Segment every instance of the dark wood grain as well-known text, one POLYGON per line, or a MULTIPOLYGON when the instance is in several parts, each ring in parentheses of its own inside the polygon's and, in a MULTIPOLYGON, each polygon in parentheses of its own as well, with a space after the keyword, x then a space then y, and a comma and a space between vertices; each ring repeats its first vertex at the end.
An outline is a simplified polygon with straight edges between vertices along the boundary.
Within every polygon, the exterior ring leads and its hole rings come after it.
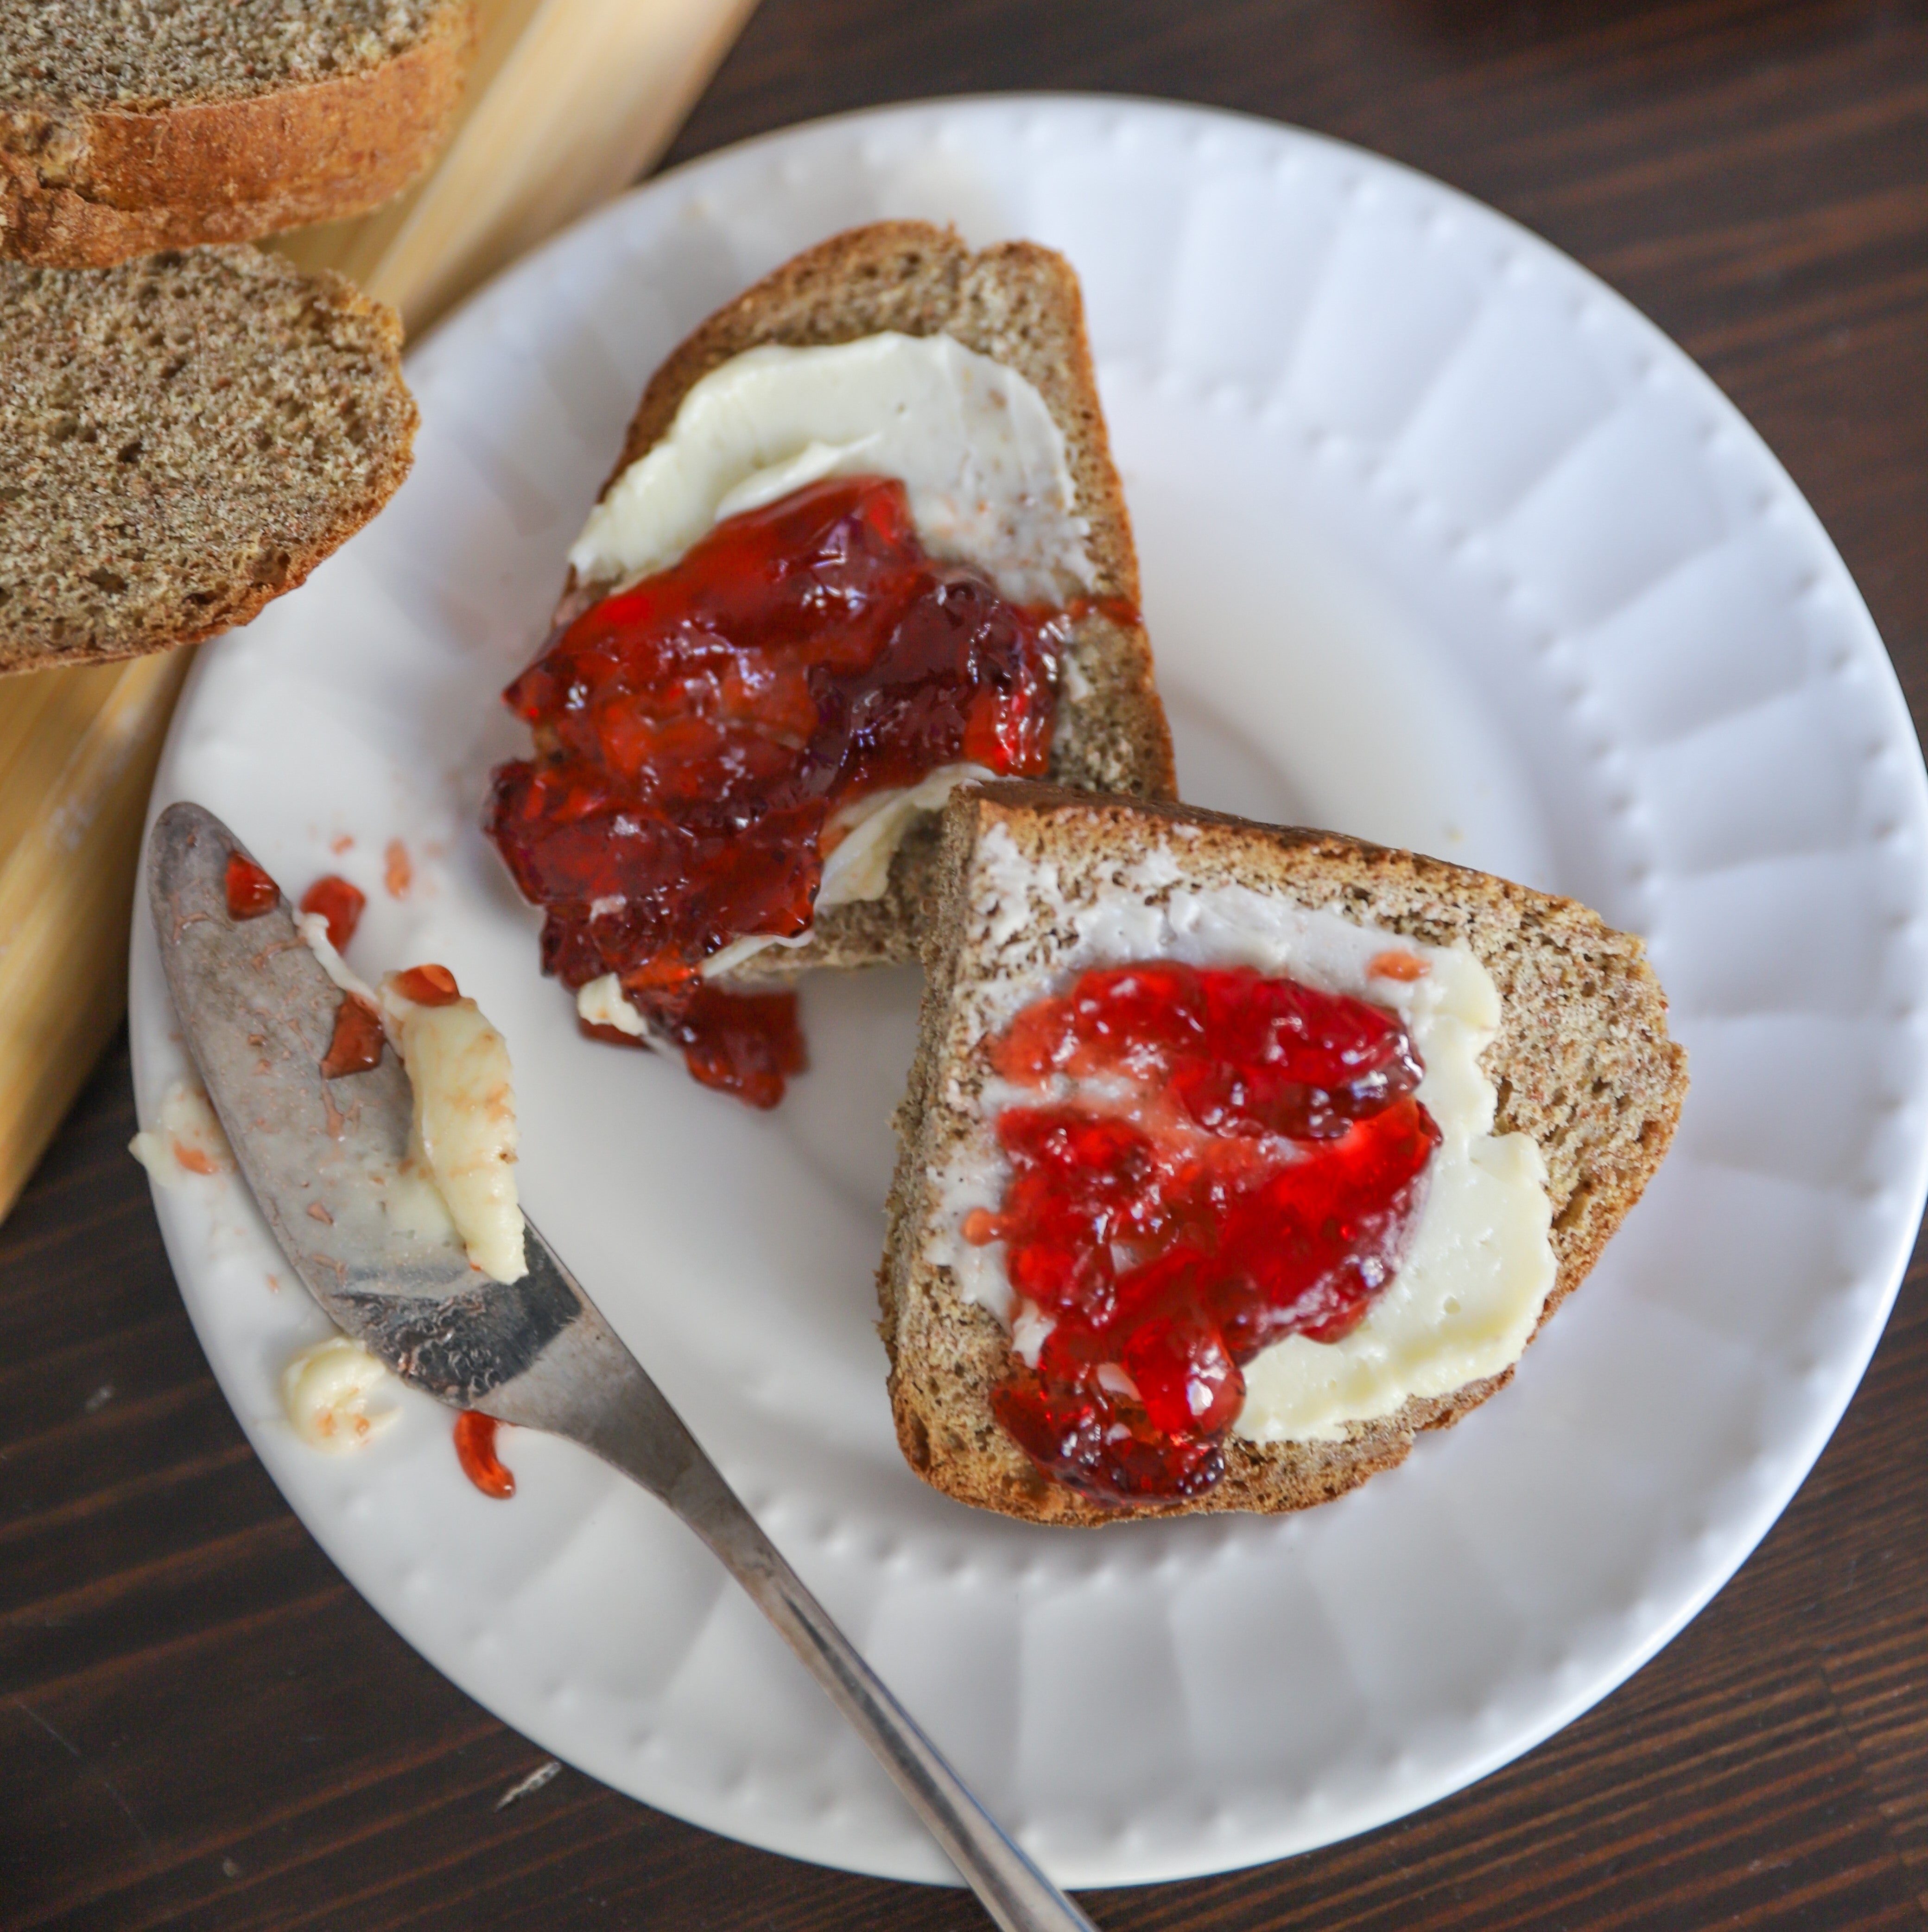
MULTIPOLYGON (((266 1481, 213 1383, 175 1292, 140 1176, 123 1150, 134 1123, 124 1050, 103 1066, 0 1238, 0 1923, 9 1927, 425 1928, 977 1928, 967 1899, 823 1872, 717 1840, 570 1774, 500 1811, 497 1798, 542 1760, 419 1660, 346 1586, 266 1481)), ((1820 513, 1862 585, 1920 719, 1928 690, 1928 16, 1919 5, 1558 0, 1500 6, 1444 0, 766 0, 671 158, 815 115, 913 95, 1026 86, 1166 94, 1289 120, 1357 141, 1441 176, 1526 222, 1613 281, 1693 352, 1753 419, 1820 513)), ((1918 1262, 1861 1392, 1796 1503, 1732 1584, 1662 1655, 1603 1706, 1520 1762, 1415 1818, 1300 1860, 1192 1884, 1094 1895, 1090 1906, 1107 1928, 1916 1927, 1928 1920, 1928 1271, 1918 1262)))

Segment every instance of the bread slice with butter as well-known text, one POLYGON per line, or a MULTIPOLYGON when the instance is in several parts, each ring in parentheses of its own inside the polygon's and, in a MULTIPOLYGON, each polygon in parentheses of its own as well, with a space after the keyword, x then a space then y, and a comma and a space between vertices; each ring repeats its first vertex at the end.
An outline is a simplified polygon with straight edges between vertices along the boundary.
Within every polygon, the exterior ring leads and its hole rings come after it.
MULTIPOLYGON (((599 503, 631 467, 670 436, 684 402, 699 382, 745 352, 775 345, 800 349, 848 344, 892 332, 916 338, 943 335, 1022 376, 1039 395, 1061 436, 1090 570, 1063 654, 1050 766, 1053 782, 1075 788, 1156 799, 1174 791, 1170 736, 1153 682, 1150 647, 1138 614, 1138 571, 1121 487, 1111 458, 1075 273, 1061 256, 1028 242, 1003 242, 973 254, 953 231, 918 221, 884 222, 838 235, 793 258, 707 319, 670 356, 648 384, 599 503)), ((786 980, 807 968, 907 962, 916 958, 920 932, 932 913, 937 816, 913 820, 895 849, 882 896, 819 909, 807 942, 758 952, 720 977, 735 985, 786 980)), ((571 571, 555 619, 558 631, 622 579, 612 570, 571 571)))
POLYGON ((400 326, 392 312, 332 274, 306 274, 280 257, 238 245, 160 254, 105 270, 51 270, 0 260, 0 672, 115 659, 196 640, 241 622, 289 589, 381 508, 408 472, 418 414, 400 372, 400 326))
MULTIPOLYGON (((1329 1409, 1302 1440, 1248 1426, 1267 1352, 1247 1362, 1246 1407, 1223 1442, 1225 1472, 1215 1486, 1176 1503, 1112 1506, 1048 1477, 997 1420, 991 1396, 1013 1366, 1010 1309, 994 1310, 960 1242, 957 1177, 997 1174, 990 1044, 1012 1015, 1093 963, 1128 964, 1147 933, 1204 931, 1198 909, 1229 893, 1227 931, 1244 959, 1270 907, 1363 928, 1360 943, 1469 952, 1497 993, 1497 1023, 1477 1061, 1492 1092, 1491 1134, 1530 1137, 1546 1190, 1537 1238, 1552 1250, 1547 1267, 1513 1332, 1518 1352, 1584 1277, 1660 1164, 1676 1125, 1687 1084, 1684 1054, 1667 1036, 1665 1000, 1639 942, 1571 902, 1442 862, 1321 832, 1276 829, 1176 805, 1087 797, 1039 785, 1001 782, 958 792, 946 806, 937 863, 919 1048, 897 1121, 900 1150, 879 1280, 895 1424, 907 1460, 928 1484, 964 1502, 1034 1521, 1086 1525, 1174 1510, 1287 1510, 1325 1502, 1405 1459, 1418 1431, 1450 1426, 1511 1378, 1510 1359, 1456 1383, 1420 1368, 1409 1395, 1381 1381, 1359 1415, 1329 1409)), ((1303 1352, 1330 1346, 1294 1337, 1282 1346, 1303 1352)), ((1399 1354, 1369 1340, 1360 1359, 1399 1354)), ((1354 1334, 1367 1337, 1381 1304, 1354 1334)))
POLYGON ((106 266, 151 252, 209 242, 234 242, 364 212, 390 198, 427 166, 451 128, 477 32, 471 0, 37 0, 0 8, 0 257, 58 267, 106 266))

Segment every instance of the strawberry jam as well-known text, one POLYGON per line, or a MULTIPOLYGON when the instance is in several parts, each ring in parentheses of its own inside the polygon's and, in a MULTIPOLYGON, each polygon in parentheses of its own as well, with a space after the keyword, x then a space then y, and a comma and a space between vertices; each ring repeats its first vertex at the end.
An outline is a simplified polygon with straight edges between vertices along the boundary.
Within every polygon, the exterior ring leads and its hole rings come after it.
POLYGON ((364 895, 351 883, 336 874, 328 874, 315 881, 300 901, 300 910, 305 914, 321 914, 325 922, 329 942, 339 952, 345 950, 352 939, 367 902, 364 895))
POLYGON ((461 998, 454 975, 442 965, 430 963, 406 969, 391 975, 391 984, 401 997, 421 1006, 437 1007, 455 1004, 461 998))
MULTIPOLYGON (((795 1022, 795 996, 789 993, 729 994, 700 982, 661 1028, 670 1041, 682 1049, 691 1073, 699 1082, 733 1094, 748 1104, 766 1108, 778 1104, 788 1077, 803 1071, 808 1064, 803 1041, 795 1022)), ((646 1048, 648 1042, 612 1027, 579 1019, 579 1030, 590 1037, 631 1048, 646 1048)))
POLYGON ((386 1036, 380 1018, 374 1007, 359 995, 352 992, 345 994, 338 1008, 329 1049, 319 1065, 322 1077, 331 1079, 372 1070, 379 1064, 386 1036))
POLYGON ((223 877, 226 908, 230 918, 238 921, 259 917, 273 910, 279 900, 279 890, 273 879, 257 864, 238 851, 231 853, 223 877))
POLYGON ((1175 1502, 1209 1490, 1224 1473, 1223 1440, 1244 1401, 1241 1366, 1265 1346, 1291 1334, 1330 1342, 1351 1333, 1393 1277, 1417 1218, 1439 1130, 1414 1094, 1423 1071, 1400 1020, 1386 1009, 1243 968, 1208 970, 1164 962, 1087 972, 1063 996, 1034 1003, 992 1045, 993 1064, 1006 1082, 1038 1091, 1040 1104, 1006 1106, 995 1125, 1011 1176, 998 1212, 974 1211, 961 1230, 971 1242, 1003 1241, 1013 1295, 1033 1305, 1044 1336, 1033 1368, 1018 1356, 991 1402, 1001 1423, 1045 1473, 1101 1503, 1175 1502))
POLYGON ((496 1419, 474 1410, 464 1410, 457 1415, 453 1429, 458 1462, 472 1484, 484 1494, 494 1499, 508 1499, 514 1495, 515 1483, 512 1472, 500 1461, 496 1447, 498 1424, 496 1419))
POLYGON ((542 963, 573 989, 612 973, 657 1034, 676 1039, 695 1077, 761 1105, 772 1105, 801 1059, 793 1002, 740 1014, 732 995, 702 987, 701 962, 740 936, 799 934, 811 926, 832 814, 866 794, 916 784, 937 767, 968 760, 1003 776, 1041 776, 1048 764, 1063 614, 1011 605, 979 572, 929 557, 918 540, 901 482, 858 477, 826 480, 718 524, 670 568, 602 598, 575 618, 504 696, 535 729, 537 755, 496 770, 487 827, 525 897, 544 908, 542 963))

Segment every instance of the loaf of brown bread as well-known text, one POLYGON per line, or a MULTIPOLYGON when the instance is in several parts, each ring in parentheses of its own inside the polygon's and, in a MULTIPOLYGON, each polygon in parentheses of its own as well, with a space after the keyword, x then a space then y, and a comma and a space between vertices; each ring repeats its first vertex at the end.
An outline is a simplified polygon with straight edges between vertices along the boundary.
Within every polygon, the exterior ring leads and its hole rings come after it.
POLYGON ((450 130, 475 37, 472 0, 34 0, 0 8, 0 256, 58 267, 104 266, 165 248, 249 239, 301 224, 359 214, 391 196, 427 166, 450 130))
MULTIPOLYGON (((1089 604, 1075 616, 1060 684, 1051 764, 1053 781, 1069 787, 1156 799, 1174 792, 1169 734, 1153 683, 1150 648, 1138 613, 1140 586, 1130 526, 1103 422, 1075 274, 1061 256, 1030 242, 1006 242, 973 254, 951 230, 910 221, 881 223, 838 235, 795 257, 712 315, 671 354, 648 384, 608 484, 664 436, 691 386, 720 364, 753 346, 832 345, 889 331, 917 336, 941 333, 1021 374, 1041 394, 1064 439, 1079 512, 1090 525, 1085 548, 1097 572, 1089 604)), ((730 978, 753 981, 819 967, 850 967, 913 960, 929 912, 937 825, 934 817, 909 831, 897 852, 884 897, 820 912, 807 946, 760 952, 730 978)), ((610 586, 577 582, 572 572, 556 615, 564 624, 610 586)))
POLYGON ((121 658, 199 639, 244 621, 272 598, 292 588, 385 503, 407 472, 418 414, 400 376, 397 319, 334 274, 305 274, 280 257, 238 246, 162 254, 106 270, 52 270, 0 263, 0 672, 121 658))
MULTIPOLYGON (((1129 868, 1156 846, 1186 886, 1239 886, 1435 946, 1467 945, 1491 976, 1501 998, 1501 1024, 1482 1062, 1499 1096, 1495 1132, 1530 1134, 1546 1162, 1556 1273, 1541 1324, 1584 1276, 1658 1166, 1675 1126, 1687 1085, 1684 1054, 1667 1036, 1665 1000, 1637 939, 1614 931, 1578 904, 1438 861, 1321 832, 1275 829, 1183 806, 1082 797, 1040 786, 1001 783, 954 794, 943 822, 918 1051, 898 1120, 900 1149, 879 1282, 894 1415, 903 1453, 924 1480, 962 1501, 1038 1521, 1093 1524, 1143 1512, 1099 1505, 1044 1475, 995 1420, 988 1398, 1011 1367, 1011 1340, 1000 1321, 964 1297, 933 1234, 942 1214, 941 1178, 957 1157, 985 1146, 991 1126, 975 1105, 989 1072, 988 1042, 1013 1003, 1062 992, 1075 915, 1100 892, 1159 889, 1130 885, 1129 868), (1012 857, 1038 886, 1010 892, 1012 857)), ((1405 1458, 1417 1431, 1450 1426, 1510 1379, 1510 1370, 1371 1421, 1347 1424, 1344 1440, 1257 1443, 1228 1437, 1224 1478, 1213 1490, 1167 1509, 1279 1511, 1323 1503, 1405 1458)))

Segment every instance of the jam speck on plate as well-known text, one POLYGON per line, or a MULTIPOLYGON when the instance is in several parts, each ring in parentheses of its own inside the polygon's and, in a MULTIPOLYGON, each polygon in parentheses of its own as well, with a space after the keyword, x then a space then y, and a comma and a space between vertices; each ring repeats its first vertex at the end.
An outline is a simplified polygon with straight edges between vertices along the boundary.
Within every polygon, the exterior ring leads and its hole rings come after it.
POLYGON ((939 766, 969 761, 1004 776, 1040 776, 1048 770, 1065 614, 1010 604, 979 572, 931 558, 918 541, 901 482, 863 476, 828 479, 719 523, 670 568, 602 598, 576 617, 504 697, 535 729, 537 755, 496 771, 487 827, 524 896, 544 908, 542 963, 573 990, 613 973, 655 1036, 677 1042, 696 1078, 760 1105, 772 1105, 802 1058, 790 995, 775 994, 752 1016, 733 1010, 739 997, 703 986, 701 964, 736 938, 757 934, 791 938, 809 928, 822 874, 826 826, 839 808, 879 790, 915 784, 939 766))
POLYGON ((230 918, 238 921, 250 920, 265 915, 278 903, 280 895, 276 883, 262 868, 237 850, 230 854, 225 874, 226 906, 230 918))
POLYGON ((1039 1092, 1039 1104, 1006 1106, 994 1125, 1011 1175, 999 1209, 967 1216, 966 1240, 1003 1242, 1012 1293, 1037 1311, 1027 1330, 1043 1334, 1033 1366, 1017 1354, 991 1405, 1006 1429, 1046 1474, 1101 1504, 1171 1502, 1203 1493, 1224 1474, 1224 1440, 1244 1400, 1242 1366, 1265 1346, 1291 1334, 1330 1342, 1351 1332, 1393 1276, 1418 1214, 1439 1130, 1414 1094, 1423 1072, 1401 1021, 1386 1008, 1243 968, 1210 970, 1159 962, 1084 973, 1064 995, 1034 1002, 991 1045, 993 1064, 1008 1082, 1039 1092))
POLYGON ((464 1473, 476 1488, 493 1499, 508 1499, 515 1494, 515 1482, 512 1472, 500 1461, 496 1450, 497 1420, 475 1410, 467 1410, 458 1414, 453 1427, 457 1456, 464 1473))

